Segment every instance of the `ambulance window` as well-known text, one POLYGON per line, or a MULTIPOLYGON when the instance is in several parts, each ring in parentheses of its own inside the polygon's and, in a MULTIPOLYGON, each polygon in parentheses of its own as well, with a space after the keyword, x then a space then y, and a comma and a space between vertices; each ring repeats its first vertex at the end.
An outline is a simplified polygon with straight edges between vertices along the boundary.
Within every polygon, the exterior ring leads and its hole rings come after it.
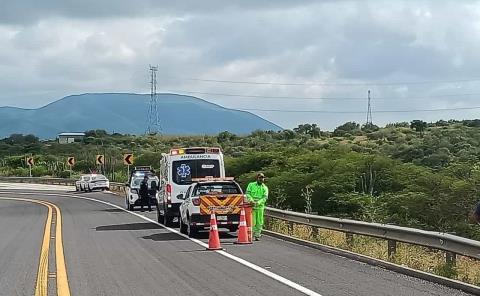
POLYGON ((191 159, 189 160, 184 160, 174 161, 172 164, 172 178, 175 183, 181 185, 191 184, 191 178, 203 178, 207 176, 216 177, 220 177, 220 169, 219 160, 205 159, 191 159))

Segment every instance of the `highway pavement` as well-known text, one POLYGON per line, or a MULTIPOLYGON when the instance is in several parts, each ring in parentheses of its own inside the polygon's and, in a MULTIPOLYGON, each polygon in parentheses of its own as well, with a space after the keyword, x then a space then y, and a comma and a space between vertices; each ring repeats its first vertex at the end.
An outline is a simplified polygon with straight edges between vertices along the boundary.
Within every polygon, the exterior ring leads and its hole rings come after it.
MULTIPOLYGON (((76 193, 65 187, 52 188, 45 185, 0 185, 0 295, 35 295, 42 243, 48 212, 46 206, 19 200, 24 199, 44 200, 58 206, 62 220, 62 247, 64 251, 69 293, 73 295, 307 295, 464 295, 468 294, 439 285, 371 266, 328 253, 265 236, 253 245, 234 246, 234 234, 222 233, 221 238, 225 251, 215 252, 205 250, 208 233, 201 233, 198 240, 191 240, 172 229, 166 229, 151 220, 156 221, 156 212, 124 211, 123 198, 110 193, 97 192, 87 193, 76 193)), ((51 287, 57 286, 54 279, 59 277, 58 268, 54 263, 60 256, 52 251, 60 248, 51 242, 48 295, 62 295, 51 287)), ((59 236, 54 234, 56 243, 59 236)), ((52 223, 52 233, 56 226, 52 223)))

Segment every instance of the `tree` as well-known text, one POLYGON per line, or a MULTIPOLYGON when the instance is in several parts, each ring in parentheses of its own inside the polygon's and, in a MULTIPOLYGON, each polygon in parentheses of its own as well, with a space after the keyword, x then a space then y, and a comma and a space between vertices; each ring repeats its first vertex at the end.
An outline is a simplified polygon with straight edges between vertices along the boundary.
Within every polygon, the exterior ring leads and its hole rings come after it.
POLYGON ((108 135, 107 131, 106 131, 102 129, 98 129, 94 130, 89 130, 85 132, 85 136, 88 137, 104 137, 108 135))
POLYGON ((308 135, 313 138, 319 138, 321 135, 321 129, 316 125, 318 124, 300 124, 298 127, 293 129, 295 133, 301 134, 308 135))
POLYGON ((411 130, 412 129, 415 129, 415 131, 419 132, 422 137, 425 129, 426 129, 427 125, 427 123, 421 120, 413 120, 410 125, 411 130))
POLYGON ((344 124, 339 126, 336 128, 335 129, 333 133, 334 136, 343 136, 348 133, 353 135, 354 134, 358 131, 360 130, 360 126, 358 123, 354 122, 348 122, 344 124))
POLYGON ((279 134, 282 139, 287 140, 291 140, 295 138, 295 132, 291 130, 287 129, 284 130, 279 133, 279 134))
POLYGON ((372 132, 380 130, 378 129, 380 128, 376 125, 372 123, 367 123, 363 125, 362 124, 361 130, 366 132, 368 133, 372 132))
POLYGON ((225 131, 220 133, 219 133, 217 137, 217 141, 220 143, 233 140, 236 138, 236 135, 227 131, 225 131))

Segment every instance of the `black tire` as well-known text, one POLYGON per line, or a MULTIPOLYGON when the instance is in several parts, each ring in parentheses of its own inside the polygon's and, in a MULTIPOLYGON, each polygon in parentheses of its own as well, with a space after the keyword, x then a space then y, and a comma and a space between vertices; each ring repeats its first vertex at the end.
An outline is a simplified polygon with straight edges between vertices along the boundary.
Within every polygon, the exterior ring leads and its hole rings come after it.
POLYGON ((75 188, 76 190, 74 191, 78 192, 79 190, 79 189, 76 185, 75 188))
POLYGON ((160 207, 161 206, 157 205, 157 219, 158 223, 162 223, 164 222, 163 219, 163 215, 161 214, 160 207))
POLYGON ((179 229, 180 233, 185 234, 187 234, 187 225, 184 224, 182 220, 180 215, 178 216, 179 222, 179 229))
POLYGON ((198 229, 191 224, 190 218, 188 218, 187 221, 187 226, 186 224, 187 230, 187 235, 191 238, 195 238, 198 232, 198 229))
POLYGON ((163 222, 164 226, 170 227, 173 226, 173 217, 167 215, 166 211, 163 216, 163 222))

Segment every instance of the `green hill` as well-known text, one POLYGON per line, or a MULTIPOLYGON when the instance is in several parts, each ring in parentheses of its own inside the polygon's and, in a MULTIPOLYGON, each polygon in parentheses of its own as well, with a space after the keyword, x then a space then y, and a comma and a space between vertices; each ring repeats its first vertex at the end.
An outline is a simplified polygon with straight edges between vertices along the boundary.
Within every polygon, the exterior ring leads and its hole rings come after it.
MULTIPOLYGON (((61 132, 77 132, 92 129, 102 129, 112 132, 135 134, 145 134, 148 114, 149 95, 112 93, 107 94, 88 94, 69 96, 37 109, 25 109, 6 107, 0 107, 0 139, 14 133, 33 134, 43 139, 54 138, 61 132)), ((255 130, 280 130, 280 127, 252 113, 226 108, 220 106, 195 97, 172 94, 158 94, 159 117, 161 122, 161 132, 165 134, 184 135, 207 134, 214 134, 225 131, 241 134, 247 134, 255 130)))

